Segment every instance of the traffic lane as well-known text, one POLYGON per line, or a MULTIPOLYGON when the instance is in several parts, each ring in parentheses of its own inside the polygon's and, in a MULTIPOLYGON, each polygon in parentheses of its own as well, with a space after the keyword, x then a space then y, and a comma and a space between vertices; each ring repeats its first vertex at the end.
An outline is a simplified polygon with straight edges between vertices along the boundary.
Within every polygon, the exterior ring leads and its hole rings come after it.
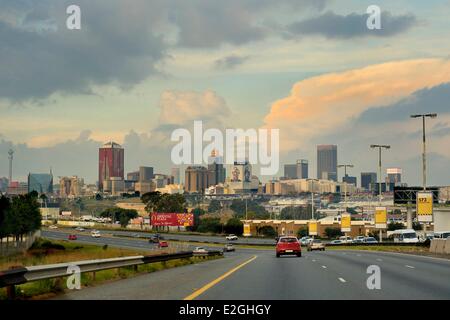
POLYGON ((431 259, 424 261, 415 257, 391 256, 374 252, 336 251, 329 251, 317 253, 316 263, 323 265, 327 265, 329 270, 337 274, 350 285, 364 294, 365 298, 370 299, 450 299, 450 282, 442 279, 450 279, 450 270, 449 265, 443 261, 434 261, 431 259), (368 267, 373 265, 380 267, 381 290, 370 290, 367 286, 367 280, 373 274, 368 272, 368 267), (416 260, 420 261, 420 267, 414 266, 416 260))
POLYGON ((135 277, 112 282, 69 292, 65 294, 53 298, 53 300, 181 300, 190 295, 207 284, 221 276, 230 270, 254 257, 254 255, 248 254, 240 255, 228 255, 223 258, 154 272, 147 274, 138 275, 135 277))
POLYGON ((301 258, 294 256, 284 256, 276 258, 275 251, 258 254, 258 258, 253 262, 240 269, 196 298, 200 300, 248 300, 313 300, 336 299, 364 299, 360 292, 351 285, 344 283, 332 272, 313 261, 317 255, 316 253, 304 252, 301 258))
MULTIPOLYGON (((116 238, 108 237, 94 238, 86 234, 77 234, 77 240, 70 240, 70 242, 74 242, 83 243, 102 246, 105 245, 127 249, 151 251, 162 251, 158 249, 157 244, 149 243, 148 240, 142 239, 138 239, 116 238)), ((169 248, 179 251, 191 251, 198 247, 194 244, 192 244, 173 242, 169 242, 169 248)), ((58 240, 67 240, 68 234, 64 232, 54 231, 43 231, 42 236, 46 238, 58 240)), ((241 248, 235 248, 235 251, 225 252, 226 255, 255 254, 265 249, 241 248)), ((201 246, 209 250, 222 250, 222 247, 212 246, 207 246, 201 246)))

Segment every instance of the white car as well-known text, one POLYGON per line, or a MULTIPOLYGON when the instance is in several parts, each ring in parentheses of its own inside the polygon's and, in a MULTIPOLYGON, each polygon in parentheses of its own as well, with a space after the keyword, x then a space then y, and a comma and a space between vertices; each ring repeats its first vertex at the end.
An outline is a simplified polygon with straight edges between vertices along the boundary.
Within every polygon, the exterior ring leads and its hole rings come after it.
POLYGON ((59 227, 56 225, 51 225, 50 224, 49 229, 56 229, 59 227))
POLYGON ((230 241, 234 240, 238 240, 238 237, 236 235, 232 234, 231 234, 227 236, 226 235, 226 239, 230 241))
POLYGON ((85 229, 81 227, 77 227, 75 230, 80 232, 84 232, 85 230, 85 229))
POLYGON ((95 238, 100 238, 101 236, 100 232, 98 231, 92 231, 91 234, 92 237, 95 238))
POLYGON ((208 253, 208 250, 203 247, 195 247, 193 251, 193 253, 208 253))
POLYGON ((342 236, 337 240, 341 240, 344 243, 352 243, 353 241, 353 239, 351 237, 347 236, 342 236))

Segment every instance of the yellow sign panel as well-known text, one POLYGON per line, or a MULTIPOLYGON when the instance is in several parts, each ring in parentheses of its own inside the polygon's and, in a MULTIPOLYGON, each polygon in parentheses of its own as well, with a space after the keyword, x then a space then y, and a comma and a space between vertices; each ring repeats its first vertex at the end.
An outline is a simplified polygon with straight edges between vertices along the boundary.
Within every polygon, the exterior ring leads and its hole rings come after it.
POLYGON ((318 235, 318 225, 317 221, 309 221, 309 235, 312 236, 318 235))
POLYGON ((379 229, 385 229, 387 226, 387 211, 386 207, 376 207, 375 210, 375 227, 379 229))
POLYGON ((250 225, 248 224, 244 224, 243 229, 243 235, 246 236, 251 236, 250 225))
POLYGON ((418 192, 417 195, 416 206, 418 221, 421 222, 432 222, 433 218, 433 194, 430 192, 418 192))
POLYGON ((344 232, 350 232, 351 230, 351 218, 350 214, 346 214, 346 213, 341 215, 341 231, 344 232))

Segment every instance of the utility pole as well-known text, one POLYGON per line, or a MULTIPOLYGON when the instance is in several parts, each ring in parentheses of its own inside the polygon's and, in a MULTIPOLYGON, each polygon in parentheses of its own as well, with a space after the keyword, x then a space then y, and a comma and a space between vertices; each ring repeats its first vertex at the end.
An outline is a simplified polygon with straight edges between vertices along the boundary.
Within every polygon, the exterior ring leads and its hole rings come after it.
MULTIPOLYGON (((377 148, 379 149, 379 159, 378 163, 379 169, 379 178, 378 176, 379 184, 379 203, 380 207, 382 203, 382 183, 381 185, 382 178, 381 180, 382 172, 382 157, 381 159, 382 153, 382 149, 384 149, 388 150, 392 147, 389 145, 372 145, 370 146, 372 149, 377 148)), ((382 242, 382 229, 380 229, 380 233, 379 238, 380 242, 382 242)))
MULTIPOLYGON (((427 186, 427 179, 426 175, 427 171, 426 158, 426 118, 436 118, 438 114, 434 113, 429 113, 431 114, 416 114, 409 116, 412 118, 422 118, 422 129, 423 133, 422 138, 423 142, 422 163, 423 188, 424 191, 428 190, 427 189, 426 184, 427 186)), ((423 227, 424 225, 424 235, 426 236, 427 223, 424 222, 423 227)))
MULTIPOLYGON (((340 168, 344 168, 344 178, 347 177, 347 168, 352 168, 355 166, 351 164, 342 164, 344 165, 339 165, 336 167, 340 168)), ((344 200, 347 206, 347 182, 342 181, 344 182, 344 191, 345 195, 344 196, 344 200)))
POLYGON ((11 185, 12 179, 12 174, 13 166, 12 168, 13 162, 13 158, 14 150, 10 149, 8 151, 9 167, 9 185, 11 185))

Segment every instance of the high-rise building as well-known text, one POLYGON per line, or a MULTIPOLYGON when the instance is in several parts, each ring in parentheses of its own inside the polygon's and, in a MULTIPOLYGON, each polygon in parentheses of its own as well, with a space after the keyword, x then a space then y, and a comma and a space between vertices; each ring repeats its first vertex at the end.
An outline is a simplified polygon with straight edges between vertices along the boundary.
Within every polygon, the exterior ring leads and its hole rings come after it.
POLYGON ((320 179, 330 180, 337 181, 337 145, 317 145, 317 178, 320 179))
POLYGON ((3 178, 0 178, 0 192, 6 192, 7 189, 9 185, 9 179, 5 177, 1 177, 3 178))
POLYGON ((71 176, 73 177, 61 177, 60 180, 60 196, 62 197, 66 197, 70 196, 77 197, 81 195, 83 186, 84 186, 84 179, 80 178, 76 176, 71 176))
POLYGON ((38 174, 33 173, 29 173, 28 178, 28 192, 30 192, 35 191, 41 194, 52 194, 53 192, 53 177, 52 173, 38 174))
POLYGON ((138 171, 133 171, 135 172, 131 172, 127 173, 127 180, 133 182, 138 182, 139 180, 140 172, 138 171))
POLYGON ((104 182, 108 180, 112 177, 118 177, 124 179, 124 149, 118 144, 114 142, 110 142, 103 145, 99 150, 99 173, 98 182, 99 188, 102 192, 103 188, 104 182))
POLYGON ((216 185, 222 183, 224 183, 226 178, 226 170, 223 165, 223 158, 219 155, 217 151, 213 150, 211 153, 211 155, 208 159, 208 176, 209 174, 208 181, 209 185, 216 185))
POLYGON ((387 171, 387 177, 386 182, 389 184, 400 185, 401 183, 402 169, 400 168, 388 168, 387 171))
POLYGON ((297 160, 296 164, 286 164, 284 167, 284 178, 289 179, 307 179, 308 177, 308 161, 303 159, 299 160, 297 160))
POLYGON ((188 166, 185 172, 185 183, 184 187, 186 192, 191 193, 203 193, 205 189, 209 187, 208 178, 208 171, 206 167, 200 166, 188 166))
POLYGON ((366 190, 371 190, 372 186, 377 182, 377 173, 373 172, 362 172, 361 175, 361 187, 366 190))
POLYGON ((171 169, 171 174, 173 178, 174 182, 174 184, 180 184, 180 168, 178 167, 174 167, 172 168, 171 169))
POLYGON ((152 180, 154 177, 154 172, 153 167, 149 167, 141 166, 139 168, 139 181, 143 182, 152 180))

